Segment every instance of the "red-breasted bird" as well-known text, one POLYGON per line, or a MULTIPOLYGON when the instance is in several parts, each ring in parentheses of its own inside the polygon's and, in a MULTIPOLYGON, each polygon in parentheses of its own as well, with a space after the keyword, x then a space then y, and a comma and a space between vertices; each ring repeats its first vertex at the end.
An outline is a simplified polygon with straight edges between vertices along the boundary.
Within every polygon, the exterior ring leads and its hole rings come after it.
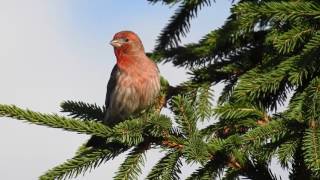
POLYGON ((112 71, 107 87, 107 91, 105 104, 106 108, 106 114, 103 123, 111 125, 124 120, 130 116, 141 111, 154 103, 160 91, 160 82, 159 71, 156 64, 146 56, 143 45, 139 37, 134 32, 128 31, 122 31, 115 34, 110 44, 114 47, 114 51, 117 61, 112 71))

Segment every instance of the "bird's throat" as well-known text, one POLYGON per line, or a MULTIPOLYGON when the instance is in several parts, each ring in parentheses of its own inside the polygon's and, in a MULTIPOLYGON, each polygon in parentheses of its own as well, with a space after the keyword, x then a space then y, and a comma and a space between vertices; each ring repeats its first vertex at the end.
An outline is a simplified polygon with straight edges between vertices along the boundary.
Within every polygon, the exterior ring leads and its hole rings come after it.
POLYGON ((136 60, 136 57, 129 55, 121 54, 123 55, 117 56, 116 54, 117 60, 117 64, 118 68, 122 71, 129 72, 134 71, 134 69, 135 69, 137 65, 138 67, 139 60, 136 60))

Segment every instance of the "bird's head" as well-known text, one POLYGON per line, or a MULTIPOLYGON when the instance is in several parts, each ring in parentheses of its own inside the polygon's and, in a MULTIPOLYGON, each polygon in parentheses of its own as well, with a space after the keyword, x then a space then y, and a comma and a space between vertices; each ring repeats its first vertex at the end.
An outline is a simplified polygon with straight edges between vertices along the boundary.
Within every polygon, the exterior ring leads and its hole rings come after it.
POLYGON ((133 32, 129 31, 122 31, 115 34, 111 42, 110 43, 114 48, 116 52, 116 54, 119 53, 126 54, 130 54, 138 52, 144 52, 144 48, 142 43, 138 35, 133 32))

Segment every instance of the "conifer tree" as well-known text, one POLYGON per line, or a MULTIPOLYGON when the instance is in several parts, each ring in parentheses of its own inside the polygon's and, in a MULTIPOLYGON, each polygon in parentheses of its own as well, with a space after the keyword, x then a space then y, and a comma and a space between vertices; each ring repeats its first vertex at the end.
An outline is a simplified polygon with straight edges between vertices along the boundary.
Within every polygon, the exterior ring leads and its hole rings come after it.
POLYGON ((178 8, 158 37, 154 52, 148 54, 158 62, 171 62, 178 67, 183 67, 190 72, 191 78, 177 86, 172 86, 162 78, 162 92, 155 106, 140 115, 110 127, 101 123, 105 111, 104 107, 82 102, 66 101, 61 104, 62 111, 67 113, 70 118, 21 109, 15 106, 0 105, 0 116, 26 121, 36 124, 100 137, 101 141, 90 147, 87 143, 80 146, 74 157, 46 172, 39 179, 59 179, 75 177, 104 163, 125 152, 129 152, 113 179, 138 179, 146 159, 145 154, 151 149, 160 149, 166 152, 149 173, 145 179, 179 179, 183 159, 188 163, 198 163, 202 165, 187 179, 214 179, 218 177, 225 179, 236 179, 243 176, 252 179, 278 179, 271 170, 270 163, 272 159, 277 159, 283 167, 290 172, 289 179, 320 179, 320 25, 320 2, 315 0, 280 0, 276 1, 266 0, 242 0, 234 2, 230 15, 223 26, 208 33, 199 42, 184 45, 180 43, 181 38, 186 36, 189 31, 191 21, 202 7, 214 5, 214 0, 147 0, 152 3, 162 3, 166 5, 179 4, 178 8), (224 87, 221 95, 216 95, 212 90, 218 83, 223 83, 224 87), (169 117, 159 112, 165 105, 174 113, 173 117, 169 117), (198 124, 206 120, 211 124, 204 128, 199 128, 198 124), (219 102, 213 107, 212 100, 214 93, 219 102), (288 101, 284 111, 277 110, 288 101))

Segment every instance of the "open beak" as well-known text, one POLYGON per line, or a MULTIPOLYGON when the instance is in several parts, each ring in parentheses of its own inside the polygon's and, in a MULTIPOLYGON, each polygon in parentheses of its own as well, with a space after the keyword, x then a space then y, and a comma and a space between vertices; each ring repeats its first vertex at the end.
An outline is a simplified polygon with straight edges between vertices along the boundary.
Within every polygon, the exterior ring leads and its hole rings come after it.
POLYGON ((110 45, 112 45, 114 47, 121 47, 122 44, 121 44, 119 40, 112 40, 111 42, 110 40, 110 45))

